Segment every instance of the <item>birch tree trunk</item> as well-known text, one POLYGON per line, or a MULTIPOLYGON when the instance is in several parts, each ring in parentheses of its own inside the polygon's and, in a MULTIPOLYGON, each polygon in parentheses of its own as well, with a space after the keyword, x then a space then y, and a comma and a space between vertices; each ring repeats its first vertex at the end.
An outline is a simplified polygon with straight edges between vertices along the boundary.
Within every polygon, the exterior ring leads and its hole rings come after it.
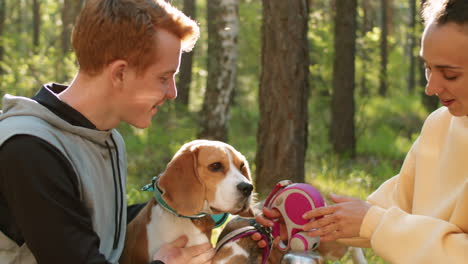
POLYGON ((235 85, 238 53, 237 41, 239 29, 239 21, 238 16, 239 0, 209 0, 207 4, 208 38, 208 60, 207 65, 208 73, 207 84, 202 109, 200 115, 200 130, 198 134, 198 138, 206 138, 227 141, 228 137, 229 110, 231 99, 235 85))

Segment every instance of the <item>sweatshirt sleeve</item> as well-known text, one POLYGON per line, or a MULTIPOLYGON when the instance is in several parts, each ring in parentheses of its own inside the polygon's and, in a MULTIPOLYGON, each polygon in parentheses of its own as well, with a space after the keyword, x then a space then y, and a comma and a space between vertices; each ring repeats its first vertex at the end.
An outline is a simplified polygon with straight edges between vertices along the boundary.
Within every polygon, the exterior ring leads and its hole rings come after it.
POLYGON ((468 259, 468 235, 457 226, 441 219, 429 216, 411 214, 414 186, 415 154, 419 140, 417 140, 409 152, 401 169, 400 174, 390 179, 386 182, 367 199, 373 205, 365 216, 360 232, 361 237, 370 241, 372 248, 379 256, 392 263, 465 263, 468 259))
MULTIPOLYGON (((419 140, 416 140, 406 157, 399 174, 391 178, 385 182, 373 193, 368 197, 368 201, 375 207, 376 206, 382 208, 389 208, 393 206, 397 206, 404 205, 405 210, 409 212, 411 208, 411 197, 413 192, 414 178, 414 149, 417 147, 419 140)), ((338 240, 339 242, 350 246, 359 247, 375 247, 371 244, 370 235, 363 236, 363 231, 368 229, 366 222, 366 220, 369 216, 372 210, 369 210, 365 217, 361 226, 360 237, 342 239, 338 240)))
POLYGON ((0 196, 6 203, 14 220, 13 226, 20 234, 39 263, 86 263, 101 264, 108 263, 104 256, 99 252, 99 238, 93 230, 91 218, 85 207, 81 201, 77 185, 77 177, 70 163, 60 152, 43 140, 32 136, 20 135, 10 139, 3 144, 0 149, 0 196))

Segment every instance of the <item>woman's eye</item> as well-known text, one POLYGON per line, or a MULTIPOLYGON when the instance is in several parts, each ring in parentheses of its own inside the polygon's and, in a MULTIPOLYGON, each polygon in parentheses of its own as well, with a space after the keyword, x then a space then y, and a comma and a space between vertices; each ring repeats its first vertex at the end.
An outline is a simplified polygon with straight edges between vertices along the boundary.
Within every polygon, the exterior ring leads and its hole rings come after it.
POLYGON ((450 81, 456 80, 459 76, 459 73, 458 72, 448 71, 444 71, 443 74, 443 78, 450 81))
POLYGON ((217 162, 210 164, 208 167, 209 170, 213 172, 218 172, 223 170, 224 169, 222 164, 220 162, 217 162))

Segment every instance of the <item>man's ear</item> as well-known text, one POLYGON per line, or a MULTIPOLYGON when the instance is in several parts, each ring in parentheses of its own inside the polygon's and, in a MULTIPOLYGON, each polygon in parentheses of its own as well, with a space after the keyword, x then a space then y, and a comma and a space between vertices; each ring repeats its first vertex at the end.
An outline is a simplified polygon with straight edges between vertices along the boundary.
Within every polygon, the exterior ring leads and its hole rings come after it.
POLYGON ((125 79, 125 74, 127 73, 128 69, 128 63, 124 60, 115 60, 108 65, 109 72, 111 80, 114 85, 114 86, 121 87, 125 79))

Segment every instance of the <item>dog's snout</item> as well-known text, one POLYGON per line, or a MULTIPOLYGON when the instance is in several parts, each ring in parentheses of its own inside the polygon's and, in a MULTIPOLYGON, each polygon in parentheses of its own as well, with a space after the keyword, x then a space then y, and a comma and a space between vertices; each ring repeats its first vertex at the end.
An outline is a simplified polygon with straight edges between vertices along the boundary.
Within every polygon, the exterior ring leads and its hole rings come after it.
POLYGON ((237 185, 237 188, 243 195, 248 196, 252 193, 253 187, 253 185, 249 183, 243 182, 242 182, 237 185))

